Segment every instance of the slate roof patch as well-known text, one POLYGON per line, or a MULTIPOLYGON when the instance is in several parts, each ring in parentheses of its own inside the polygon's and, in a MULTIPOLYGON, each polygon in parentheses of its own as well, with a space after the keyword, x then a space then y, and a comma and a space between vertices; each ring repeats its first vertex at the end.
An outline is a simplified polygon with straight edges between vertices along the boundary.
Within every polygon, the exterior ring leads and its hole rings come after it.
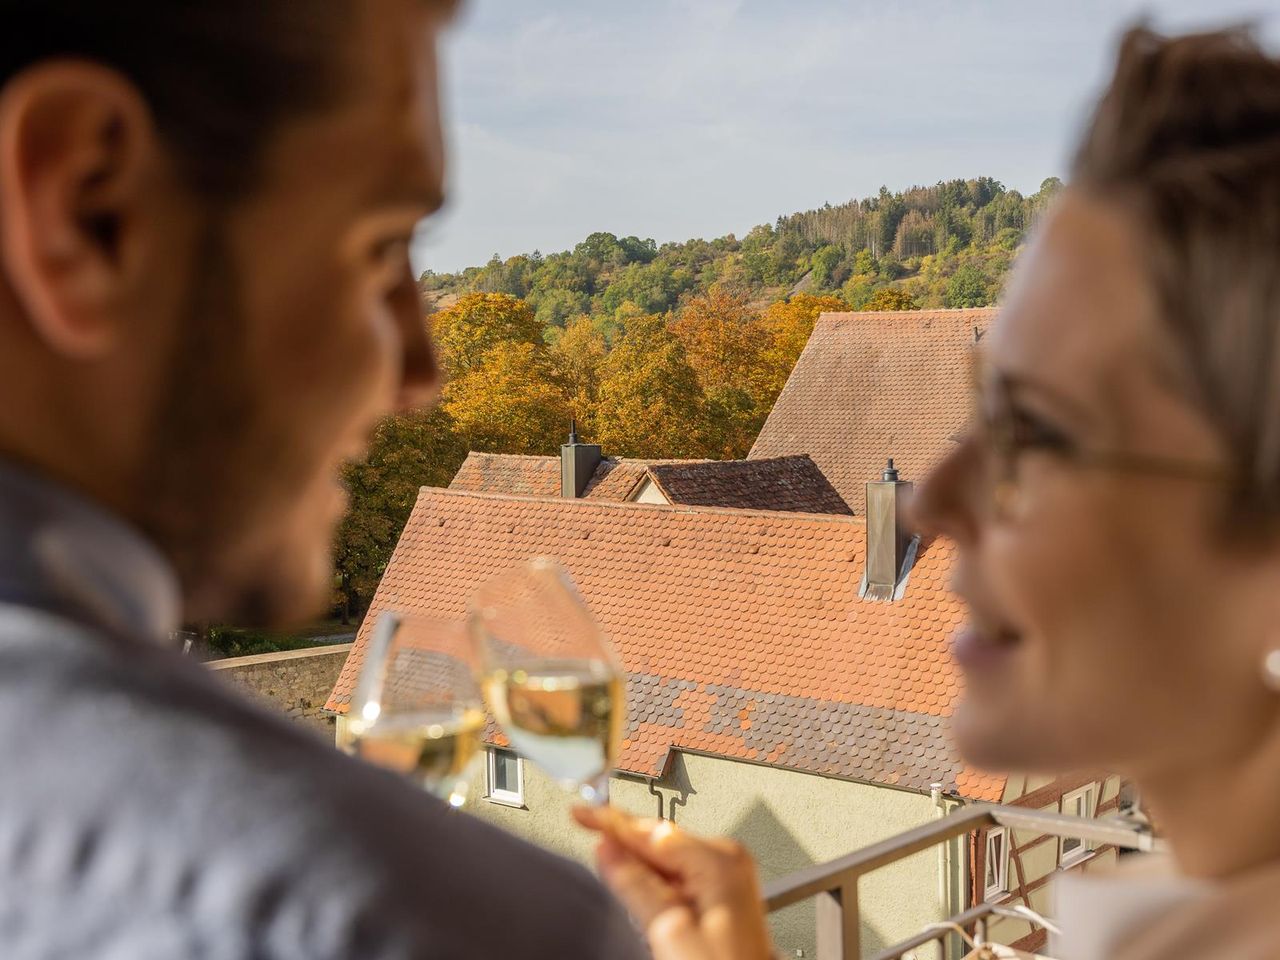
POLYGON ((813 513, 852 514, 851 509, 807 454, 764 459, 657 464, 649 466, 648 473, 671 503, 813 513))

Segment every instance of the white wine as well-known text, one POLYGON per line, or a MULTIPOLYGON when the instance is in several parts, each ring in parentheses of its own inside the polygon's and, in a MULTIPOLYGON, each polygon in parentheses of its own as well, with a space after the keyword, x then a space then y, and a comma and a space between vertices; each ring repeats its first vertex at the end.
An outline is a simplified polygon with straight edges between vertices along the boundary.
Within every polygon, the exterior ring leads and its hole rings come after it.
POLYGON ((490 706, 514 748, 562 782, 585 784, 610 773, 616 762, 623 731, 624 698, 621 677, 604 665, 580 661, 547 661, 533 666, 492 671, 482 683, 490 706))
POLYGON ((397 771, 420 781, 429 789, 458 807, 465 799, 465 776, 468 767, 479 749, 484 727, 484 712, 475 708, 446 711, 410 712, 378 719, 371 724, 355 719, 348 722, 344 750, 370 762, 397 771))

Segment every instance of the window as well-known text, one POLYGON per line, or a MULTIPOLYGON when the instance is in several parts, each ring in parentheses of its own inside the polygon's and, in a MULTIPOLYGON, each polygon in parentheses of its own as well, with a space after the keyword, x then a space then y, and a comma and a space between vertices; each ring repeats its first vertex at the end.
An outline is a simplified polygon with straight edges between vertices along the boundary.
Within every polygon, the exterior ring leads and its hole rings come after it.
POLYGON ((985 862, 984 899, 989 901, 999 899, 1008 891, 1009 833, 1005 827, 988 829, 986 836, 985 862))
MULTIPOLYGON (((1061 811, 1064 815, 1091 818, 1094 814, 1096 807, 1096 788, 1093 783, 1062 796, 1061 811)), ((1092 848, 1090 844, 1081 838, 1073 837, 1062 837, 1059 843, 1059 865, 1066 867, 1085 858, 1092 848)))
POLYGON ((524 806, 523 787, 523 771, 521 758, 511 751, 494 748, 488 752, 486 797, 492 802, 514 806, 524 806))

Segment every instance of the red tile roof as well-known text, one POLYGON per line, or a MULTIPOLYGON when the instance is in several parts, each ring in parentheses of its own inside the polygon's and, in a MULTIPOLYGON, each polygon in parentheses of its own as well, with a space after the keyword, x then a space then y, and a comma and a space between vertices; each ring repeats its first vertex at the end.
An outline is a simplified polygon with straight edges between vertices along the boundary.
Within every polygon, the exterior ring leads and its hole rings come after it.
POLYGON ((423 488, 327 707, 345 712, 373 622, 382 610, 393 609, 440 618, 462 618, 468 596, 495 572, 537 555, 555 556, 565 564, 617 648, 629 673, 630 719, 619 767, 644 776, 661 776, 673 748, 920 790, 936 780, 974 799, 999 799, 1004 780, 967 771, 951 749, 946 726, 959 681, 947 653, 948 636, 962 618, 961 604, 945 589, 952 548, 940 540, 922 550, 901 602, 879 603, 858 599, 866 533, 862 519, 844 516, 502 496, 423 488))
POLYGON ((808 453, 857 515, 864 512, 864 484, 879 477, 887 457, 893 457, 903 479, 919 481, 945 453, 951 437, 964 427, 970 411, 969 359, 977 330, 985 330, 995 315, 995 309, 948 310, 823 314, 749 455, 751 459, 808 453))
MULTIPOLYGON (((808 455, 740 461, 603 459, 583 494, 585 498, 621 502, 629 500, 645 480, 652 478, 671 503, 822 513, 851 513, 848 506, 808 455)), ((448 488, 463 491, 558 497, 560 493, 560 459, 556 457, 470 453, 448 488)))

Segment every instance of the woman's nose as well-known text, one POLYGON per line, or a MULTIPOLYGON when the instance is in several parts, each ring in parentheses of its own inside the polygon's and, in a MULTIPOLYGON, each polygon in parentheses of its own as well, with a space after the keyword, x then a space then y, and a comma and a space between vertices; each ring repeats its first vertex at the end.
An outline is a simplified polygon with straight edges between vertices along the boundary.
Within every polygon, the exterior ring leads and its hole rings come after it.
POLYGON ((911 529, 925 536, 945 536, 960 542, 973 539, 977 532, 977 516, 974 505, 977 465, 977 455, 973 438, 967 435, 955 438, 954 444, 942 459, 916 488, 907 506, 907 518, 911 529))

